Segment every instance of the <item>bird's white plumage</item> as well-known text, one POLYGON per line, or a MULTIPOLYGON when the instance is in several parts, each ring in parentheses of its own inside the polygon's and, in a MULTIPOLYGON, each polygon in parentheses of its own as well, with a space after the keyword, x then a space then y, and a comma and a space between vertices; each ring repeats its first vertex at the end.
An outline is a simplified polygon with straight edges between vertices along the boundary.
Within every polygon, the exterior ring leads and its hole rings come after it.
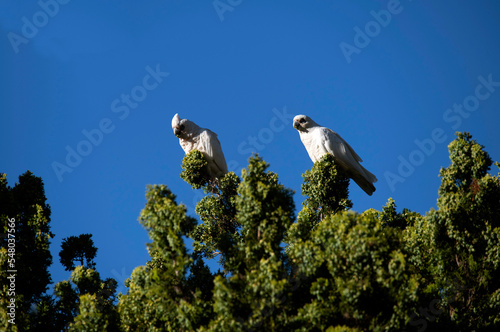
POLYGON ((325 127, 320 126, 307 116, 303 115, 297 115, 293 121, 294 126, 299 132, 301 140, 305 147, 310 157, 313 162, 319 161, 325 154, 332 154, 339 165, 344 168, 353 180, 370 196, 375 190, 373 183, 378 180, 375 176, 359 164, 362 160, 349 144, 339 135, 335 132, 325 127))
POLYGON ((209 176, 213 178, 217 178, 227 173, 228 171, 226 162, 217 134, 208 129, 202 128, 197 125, 193 122, 187 119, 181 119, 177 113, 172 120, 172 128, 175 134, 179 139, 179 143, 186 154, 194 150, 201 151, 207 160, 209 176))

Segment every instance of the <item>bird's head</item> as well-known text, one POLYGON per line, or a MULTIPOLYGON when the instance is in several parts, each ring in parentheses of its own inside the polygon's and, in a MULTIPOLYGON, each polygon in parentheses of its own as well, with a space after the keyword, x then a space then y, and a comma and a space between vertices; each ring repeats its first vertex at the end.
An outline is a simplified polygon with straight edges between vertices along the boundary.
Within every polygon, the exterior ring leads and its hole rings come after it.
POLYGON ((305 115, 296 115, 293 119, 293 127, 299 131, 300 132, 307 132, 307 128, 308 129, 317 125, 312 119, 305 115))
POLYGON ((187 119, 181 119, 178 114, 175 114, 172 120, 172 128, 175 136, 181 139, 185 139, 189 137, 193 132, 196 126, 195 124, 187 119))

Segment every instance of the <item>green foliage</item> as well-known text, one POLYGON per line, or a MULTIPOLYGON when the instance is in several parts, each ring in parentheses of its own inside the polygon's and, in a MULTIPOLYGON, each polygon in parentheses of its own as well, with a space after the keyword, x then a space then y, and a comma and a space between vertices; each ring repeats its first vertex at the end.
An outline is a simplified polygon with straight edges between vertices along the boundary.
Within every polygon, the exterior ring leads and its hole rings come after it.
POLYGON ((478 144, 468 132, 458 132, 456 140, 452 141, 448 147, 452 165, 445 169, 441 169, 440 174, 442 182, 439 192, 440 196, 447 193, 456 192, 460 189, 472 189, 471 186, 475 186, 473 182, 484 177, 492 165, 492 161, 487 152, 483 150, 484 147, 478 144))
POLYGON ((120 331, 119 326, 119 318, 113 303, 108 299, 106 299, 95 294, 85 294, 80 297, 79 314, 75 319, 69 330, 72 331, 106 332, 110 331, 120 331))
POLYGON ((55 316, 55 323, 54 321, 55 328, 54 330, 60 331, 68 328, 70 324, 73 320, 78 314, 78 307, 79 295, 72 285, 71 281, 66 280, 56 283, 54 289, 54 294, 57 299, 54 304, 55 316))
POLYGON ((30 312, 30 330, 37 331, 52 331, 56 330, 57 320, 57 313, 55 307, 55 301, 52 295, 43 295, 40 299, 35 305, 35 310, 30 312))
POLYGON ((62 240, 61 249, 59 253, 60 259, 61 264, 65 267, 65 270, 70 271, 75 269, 74 261, 79 261, 82 266, 86 263, 86 267, 91 269, 95 268, 95 262, 93 261, 97 253, 97 249, 94 245, 92 238, 92 234, 82 234, 78 236, 71 236, 62 240))
POLYGON ((270 166, 258 157, 251 157, 248 168, 242 172, 243 181, 238 188, 238 195, 236 199, 237 221, 242 225, 241 234, 243 241, 239 243, 238 251, 245 254, 245 265, 250 266, 259 262, 262 258, 266 259, 275 255, 278 259, 282 258, 282 249, 280 245, 283 240, 286 231, 294 221, 294 212, 293 191, 278 183, 278 177, 276 173, 265 171, 270 166))
POLYGON ((390 197, 386 205, 382 207, 382 211, 379 216, 380 220, 384 226, 395 227, 399 228, 403 230, 408 226, 413 224, 422 217, 419 213, 413 212, 407 209, 403 209, 402 213, 398 213, 396 210, 396 206, 395 201, 390 197))
POLYGON ((29 314, 31 306, 41 301, 51 280, 48 268, 53 260, 49 250, 50 239, 54 236, 50 231, 49 225, 51 212, 50 206, 46 202, 43 182, 41 178, 35 176, 28 171, 19 177, 19 182, 13 187, 7 186, 6 174, 0 174, 0 234, 10 234, 11 241, 15 241, 15 256, 9 256, 7 237, 0 239, 0 277, 2 281, 0 289, 0 329, 7 331, 20 329, 21 331, 29 329, 29 314), (16 325, 8 324, 7 305, 10 298, 7 277, 11 275, 6 270, 16 270, 15 282, 16 318, 16 325), (9 259, 16 259, 13 263, 14 268, 9 267, 9 259), (13 228, 9 227, 9 220, 15 220, 13 228), (14 229, 13 233, 8 229, 14 229))
MULTIPOLYGON (((203 188, 207 195, 195 206, 200 222, 186 215, 186 209, 164 185, 147 186, 147 204, 138 219, 148 232, 152 242, 148 244, 150 261, 134 270, 126 283, 128 290, 115 304, 116 281, 109 279, 103 281, 95 270, 83 266, 83 256, 78 259, 82 265, 75 268, 69 280, 55 284, 54 297, 41 294, 41 282, 37 292, 18 295, 19 303, 36 303, 36 311, 20 317, 21 326, 37 330, 113 331, 330 331, 495 331, 500 329, 500 175, 494 176, 487 174, 493 164, 487 152, 467 133, 457 133, 458 138, 449 144, 451 165, 442 169, 437 208, 424 215, 405 209, 398 213, 395 202, 391 197, 381 211, 370 209, 362 213, 348 211, 352 204, 348 197, 349 179, 336 166, 332 156, 326 156, 305 173, 302 191, 305 199, 296 221, 292 191, 279 183, 277 174, 267 171, 269 165, 258 156, 252 156, 240 178, 231 172, 218 179, 208 179, 204 156, 196 150, 184 158, 182 178, 196 189, 203 188), (221 272, 212 273, 202 260, 220 255, 221 272), (193 252, 187 250, 184 241, 187 236, 193 240, 193 252)), ((3 175, 0 179, 0 216, 5 225, 6 216, 22 219, 24 231, 42 253, 48 245, 48 228, 36 228, 47 224, 50 213, 38 186, 29 201, 33 203, 6 208, 21 197, 14 197, 3 175)), ((8 325, 2 320, 2 329, 18 330, 18 326, 8 325)), ((5 285, 0 300, 5 309, 5 285)), ((5 246, 2 242, 2 263, 5 264, 5 246)), ((74 262, 75 253, 66 262, 74 262)))
POLYGON ((196 211, 203 223, 198 224, 190 234, 194 241, 193 246, 196 251, 201 253, 203 257, 212 258, 221 253, 221 258, 220 263, 224 265, 232 247, 241 240, 237 231, 241 226, 236 219, 236 213, 235 200, 240 179, 232 172, 227 174, 219 180, 219 184, 216 192, 206 196, 197 204, 196 211))
POLYGON ((214 310, 216 315, 206 330, 212 331, 229 331, 254 329, 270 331, 280 329, 286 325, 286 294, 290 292, 290 288, 284 263, 283 249, 280 245, 286 231, 294 219, 294 205, 292 197, 293 192, 279 184, 277 174, 270 172, 265 172, 269 165, 260 158, 256 156, 250 159, 248 168, 243 170, 242 181, 238 188, 238 195, 236 199, 236 218, 242 227, 240 232, 242 239, 232 251, 227 264, 232 274, 228 279, 219 276, 215 279, 214 296, 214 310))
POLYGON ((181 166, 183 170, 180 175, 182 179, 192 186, 193 189, 199 189, 205 187, 209 184, 210 178, 208 174, 208 163, 205 158, 201 152, 197 150, 194 150, 189 153, 185 155, 181 166))
POLYGON ((78 314, 75 318, 69 329, 71 331, 120 331, 119 321, 119 317, 114 303, 116 299, 115 295, 117 283, 114 279, 110 278, 105 280, 101 280, 97 272, 81 266, 76 268, 72 275, 71 281, 76 284, 80 294, 79 299, 78 314))
MULTIPOLYGON (((451 166, 441 170, 442 184, 439 191, 438 208, 424 215, 405 209, 397 213, 395 202, 391 197, 381 211, 370 209, 361 214, 346 211, 353 205, 348 198, 348 178, 338 170, 331 156, 325 157, 304 174, 302 193, 306 198, 295 222, 292 191, 279 184, 277 175, 267 171, 268 166, 258 155, 250 158, 248 168, 243 171, 241 180, 231 172, 215 184, 193 176, 186 181, 198 188, 204 187, 207 194, 198 204, 196 210, 202 222, 198 225, 185 215, 185 208, 174 203, 173 195, 165 188, 170 204, 154 208, 157 214, 167 208, 172 221, 160 223, 160 217, 154 219, 167 234, 187 220, 189 225, 168 244, 154 234, 149 234, 154 241, 150 247, 151 263, 135 270, 128 282, 129 292, 120 298, 119 310, 124 330, 133 330, 268 331, 336 331, 449 330, 498 329, 500 325, 500 231, 499 224, 500 179, 486 174, 492 163, 487 153, 465 132, 450 144, 451 166), (224 274, 211 274, 200 257, 212 257, 220 253, 224 274), (185 234, 193 238, 195 251, 190 254, 186 252, 181 239, 185 234), (168 257, 160 252, 170 247, 168 257)), ((195 169, 188 164, 202 165, 203 157, 194 155, 183 163, 183 169, 195 169)))
POLYGON ((121 320, 121 326, 124 331, 190 331, 198 328, 209 321, 212 311, 210 302, 206 300, 209 295, 213 278, 200 259, 195 259, 187 253, 182 237, 193 231, 196 221, 186 215, 186 206, 175 203, 175 197, 166 186, 162 185, 148 186, 146 208, 141 212, 140 221, 148 231, 149 235, 153 242, 147 245, 152 260, 148 265, 136 268, 126 284, 129 289, 128 293, 120 296, 120 302, 118 308, 121 320), (187 277, 190 267, 193 273, 200 273, 203 279, 198 276, 187 277))
POLYGON ((328 154, 319 161, 314 164, 311 170, 306 171, 303 175, 304 182, 301 187, 302 191, 302 195, 306 197, 303 203, 303 209, 299 212, 297 223, 292 226, 289 237, 289 242, 293 243, 295 239, 305 239, 309 237, 310 232, 325 216, 350 209, 353 203, 348 199, 348 191, 349 179, 341 167, 336 166, 333 156, 328 154))
POLYGON ((349 179, 342 169, 335 164, 334 158, 330 153, 321 158, 319 162, 315 163, 312 169, 303 173, 304 182, 302 185, 302 193, 306 198, 304 204, 317 213, 319 217, 324 216, 352 208, 352 203, 348 198, 348 191, 349 179))
POLYGON ((356 332, 360 330, 356 328, 350 328, 346 326, 335 326, 337 327, 330 326, 329 328, 324 331, 329 332, 356 332))
POLYGON ((410 229, 409 242, 416 266, 425 278, 427 292, 438 298, 442 298, 441 305, 445 314, 437 318, 437 323, 450 324, 454 329, 469 330, 491 327, 494 323, 498 328, 500 320, 500 303, 497 298, 500 291, 500 235, 500 175, 491 176, 487 173, 492 164, 491 158, 477 142, 467 133, 457 133, 457 139, 450 143, 449 149, 452 165, 439 171, 443 182, 439 188, 438 209, 430 211, 427 217, 410 229))
POLYGON ((308 294, 303 294, 309 301, 298 311, 297 319, 302 327, 309 324, 321 330, 340 324, 372 331, 403 328, 409 318, 407 314, 417 302, 418 281, 411 273, 408 265, 407 254, 403 249, 403 237, 399 229, 384 227, 374 211, 368 211, 361 215, 353 213, 343 212, 325 218, 312 233, 309 240, 296 243, 290 251, 290 256, 297 269, 312 281, 308 294))
POLYGON ((112 326, 118 327, 118 317, 114 303, 115 299, 116 281, 112 279, 101 280, 98 273, 94 270, 81 266, 74 269, 73 260, 80 260, 82 264, 85 257, 88 266, 95 266, 94 260, 97 250, 93 245, 90 234, 85 234, 79 237, 69 237, 63 243, 63 251, 61 256, 66 266, 74 270, 69 281, 63 281, 55 284, 53 296, 45 293, 51 280, 48 268, 53 260, 49 250, 50 239, 54 236, 50 231, 50 207, 46 202, 42 180, 28 171, 19 177, 19 182, 13 187, 8 187, 5 174, 0 175, 0 219, 3 233, 11 234, 10 238, 15 239, 15 255, 9 255, 8 246, 8 238, 2 238, 0 251, 1 279, 7 281, 8 270, 16 270, 15 279, 15 290, 9 290, 9 284, 2 282, 0 301, 0 331, 56 331, 67 330, 76 316, 83 323, 86 318, 80 314, 80 297, 86 294, 92 295, 95 300, 93 313, 99 314, 109 322, 106 330, 113 331, 112 326), (10 300, 12 291, 15 291, 16 309, 15 325, 8 323, 7 304, 10 300), (14 227, 9 226, 15 218, 14 227), (15 229, 13 233, 8 229, 15 229))
POLYGON ((55 318, 53 324, 53 330, 92 331, 118 331, 119 325, 119 319, 114 302, 116 299, 115 295, 117 283, 114 279, 110 278, 102 280, 98 272, 93 269, 82 266, 78 266, 73 271, 69 280, 60 282, 55 285, 54 292, 56 299, 53 304, 55 314, 55 318))

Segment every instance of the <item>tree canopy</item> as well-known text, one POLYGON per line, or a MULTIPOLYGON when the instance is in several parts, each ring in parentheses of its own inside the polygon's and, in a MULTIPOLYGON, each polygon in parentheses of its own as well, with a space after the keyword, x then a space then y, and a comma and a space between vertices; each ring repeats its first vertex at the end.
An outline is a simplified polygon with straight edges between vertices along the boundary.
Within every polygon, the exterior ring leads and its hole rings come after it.
POLYGON ((153 242, 149 245, 151 260, 146 266, 137 268, 128 281, 129 292, 120 296, 118 307, 123 330, 278 331, 382 331, 401 330, 416 331, 444 329, 451 330, 493 330, 500 327, 500 227, 500 177, 488 175, 492 161, 482 146, 467 133, 459 133, 449 146, 451 165, 440 171, 442 184, 439 190, 438 208, 424 215, 404 209, 399 213, 392 197, 380 211, 371 209, 361 213, 350 211, 352 204, 348 197, 349 180, 336 165, 333 156, 326 156, 303 175, 302 193, 305 199, 296 219, 292 191, 280 184, 277 174, 267 171, 269 165, 258 156, 252 156, 240 179, 232 172, 214 184, 207 180, 203 156, 195 151, 184 158, 182 178, 194 188, 204 188, 206 195, 195 207, 201 224, 186 215, 186 207, 178 202, 166 186, 149 186, 147 194, 148 202, 140 217, 153 242), (221 270, 212 274, 199 257, 214 258, 220 256, 221 270), (194 239, 193 252, 187 252, 183 240, 186 236, 194 239))
POLYGON ((29 328, 29 313, 31 306, 41 301, 51 279, 48 268, 52 262, 52 257, 49 250, 50 239, 54 236, 50 230, 50 224, 51 208, 47 203, 42 179, 29 171, 19 176, 19 181, 11 188, 7 183, 6 174, 0 172, 0 221, 2 234, 0 252, 0 277, 2 281, 0 291, 0 330, 8 330, 13 324, 8 324, 7 307, 10 299, 14 298, 17 307, 15 320, 17 328, 22 331, 29 328), (9 291, 11 285, 7 278, 15 274, 15 288, 9 291), (12 292, 16 295, 11 297, 12 292), (13 273, 8 271, 17 271, 13 273))
POLYGON ((206 172, 206 162, 200 152, 194 151, 184 157, 182 178, 195 189, 204 189, 205 195, 196 206, 199 221, 187 214, 186 206, 180 203, 166 185, 148 185, 146 195, 147 202, 139 217, 151 240, 148 246, 150 260, 135 269, 126 283, 127 292, 115 298, 116 281, 101 280, 96 271, 83 265, 75 268, 70 279, 56 284, 56 300, 43 302, 37 306, 46 317, 55 307, 69 324, 58 327, 63 330, 112 331, 449 331, 495 331, 500 329, 500 174, 490 175, 491 166, 495 165, 484 148, 467 133, 457 133, 457 138, 449 144, 451 164, 440 170, 441 184, 438 193, 437 208, 423 214, 406 209, 399 211, 392 197, 380 210, 370 209, 361 213, 352 211, 348 191, 349 180, 328 154, 303 175, 302 195, 306 196, 300 211, 296 214, 292 191, 281 184, 277 174, 269 171, 269 165, 258 155, 253 155, 240 177, 232 172, 217 180, 210 180, 206 172), (211 272, 204 260, 219 258, 220 270, 211 272), (186 247, 186 238, 193 239, 192 251, 186 247))
POLYGON ((61 246, 61 250, 59 254, 61 263, 67 271, 71 271, 75 269, 74 261, 80 262, 80 266, 86 264, 86 267, 91 268, 95 268, 95 264, 94 259, 97 253, 97 249, 94 245, 92 238, 92 234, 82 234, 78 236, 71 236, 67 238, 63 239, 61 246))

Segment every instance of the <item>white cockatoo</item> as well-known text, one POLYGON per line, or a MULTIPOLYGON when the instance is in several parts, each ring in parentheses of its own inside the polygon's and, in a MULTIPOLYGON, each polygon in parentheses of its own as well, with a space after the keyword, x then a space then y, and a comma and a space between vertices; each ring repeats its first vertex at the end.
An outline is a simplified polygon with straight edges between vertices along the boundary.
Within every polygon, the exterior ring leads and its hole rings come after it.
POLYGON ((359 164, 362 160, 348 143, 339 135, 335 132, 325 127, 320 126, 309 117, 304 115, 296 115, 293 120, 293 125, 299 132, 301 140, 305 147, 312 161, 315 162, 319 160, 326 154, 332 154, 336 162, 345 170, 349 177, 353 179, 370 197, 376 189, 373 184, 378 178, 359 164))
POLYGON ((175 136, 179 138, 179 143, 186 154, 194 150, 198 150, 204 155, 208 163, 207 167, 210 178, 218 178, 227 173, 228 173, 228 170, 225 158, 219 141, 216 134, 209 129, 201 128, 193 122, 187 119, 181 119, 177 113, 172 120, 172 128, 175 136))

